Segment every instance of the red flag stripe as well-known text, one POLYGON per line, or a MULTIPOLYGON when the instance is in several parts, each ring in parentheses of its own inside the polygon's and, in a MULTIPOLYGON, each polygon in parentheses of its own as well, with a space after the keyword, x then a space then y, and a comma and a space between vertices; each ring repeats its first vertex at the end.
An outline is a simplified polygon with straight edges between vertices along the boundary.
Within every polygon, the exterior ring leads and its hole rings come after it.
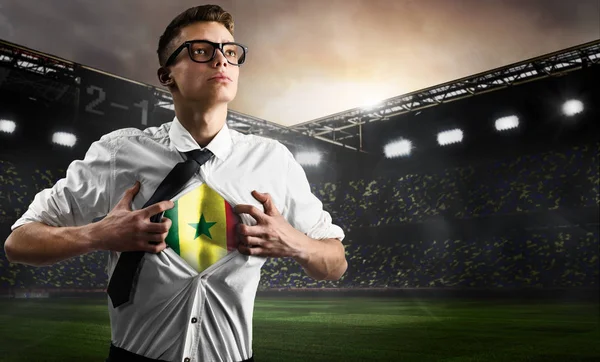
POLYGON ((227 233, 227 251, 229 252, 233 250, 237 249, 238 242, 236 235, 236 227, 238 223, 238 216, 233 212, 232 208, 228 202, 224 200, 225 206, 226 221, 227 233))

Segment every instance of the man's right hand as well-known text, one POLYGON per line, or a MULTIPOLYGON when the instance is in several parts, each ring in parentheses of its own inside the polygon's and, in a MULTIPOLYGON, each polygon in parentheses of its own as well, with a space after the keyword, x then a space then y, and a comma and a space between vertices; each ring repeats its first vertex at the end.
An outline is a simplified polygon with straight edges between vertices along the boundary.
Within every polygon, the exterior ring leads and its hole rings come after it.
POLYGON ((133 199, 140 189, 140 184, 137 180, 135 185, 127 190, 120 201, 106 217, 97 223, 89 224, 89 235, 97 250, 108 250, 121 252, 132 251, 141 251, 158 253, 166 248, 165 240, 172 223, 170 219, 163 217, 160 222, 156 223, 149 221, 153 215, 161 213, 174 207, 174 203, 170 201, 163 201, 132 212, 131 205, 133 199))

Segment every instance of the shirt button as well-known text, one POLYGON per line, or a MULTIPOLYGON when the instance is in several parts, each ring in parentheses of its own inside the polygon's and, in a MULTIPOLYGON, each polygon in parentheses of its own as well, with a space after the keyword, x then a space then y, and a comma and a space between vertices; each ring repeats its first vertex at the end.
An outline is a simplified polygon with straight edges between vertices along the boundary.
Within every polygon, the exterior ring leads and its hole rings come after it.
POLYGON ((186 358, 185 357, 184 362, 190 362, 190 358, 186 358))
POLYGON ((197 318, 195 317, 193 317, 191 321, 192 323, 196 323, 197 322, 197 318))

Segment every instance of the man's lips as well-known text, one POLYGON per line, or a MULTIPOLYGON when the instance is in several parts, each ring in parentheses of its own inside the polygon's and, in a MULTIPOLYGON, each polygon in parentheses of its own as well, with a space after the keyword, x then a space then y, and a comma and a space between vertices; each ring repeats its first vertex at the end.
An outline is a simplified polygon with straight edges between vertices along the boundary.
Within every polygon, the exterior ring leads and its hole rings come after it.
POLYGON ((230 81, 232 80, 228 77, 222 74, 214 76, 208 79, 211 80, 217 80, 226 81, 230 81))

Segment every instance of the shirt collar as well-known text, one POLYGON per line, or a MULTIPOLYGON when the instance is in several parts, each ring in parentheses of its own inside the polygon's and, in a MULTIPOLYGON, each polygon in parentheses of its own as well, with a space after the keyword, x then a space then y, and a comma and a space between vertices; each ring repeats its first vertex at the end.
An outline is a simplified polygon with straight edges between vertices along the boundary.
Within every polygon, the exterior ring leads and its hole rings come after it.
MULTIPOLYGON (((172 143, 179 152, 187 152, 196 149, 202 149, 186 128, 180 122, 175 116, 169 131, 169 136, 172 143)), ((232 148, 232 140, 227 123, 224 123, 223 127, 205 148, 209 149, 216 157, 222 161, 225 160, 230 153, 232 148)))

